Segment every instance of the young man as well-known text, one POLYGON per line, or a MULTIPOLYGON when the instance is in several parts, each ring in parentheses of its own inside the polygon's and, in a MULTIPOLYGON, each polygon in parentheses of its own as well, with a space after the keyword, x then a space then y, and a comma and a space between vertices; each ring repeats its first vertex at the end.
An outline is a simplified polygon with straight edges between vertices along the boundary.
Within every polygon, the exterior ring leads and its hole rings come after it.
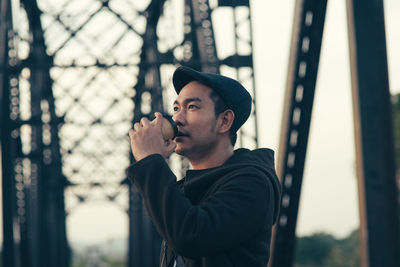
POLYGON ((280 200, 280 186, 274 170, 273 153, 270 149, 257 149, 253 151, 240 149, 234 151, 233 147, 236 140, 236 132, 250 116, 252 98, 241 84, 230 78, 214 74, 202 73, 186 67, 179 67, 173 74, 173 83, 178 96, 175 102, 173 119, 177 125, 179 133, 174 140, 164 141, 161 134, 162 114, 156 113, 155 124, 150 124, 147 119, 143 119, 130 130, 131 147, 136 163, 128 168, 128 176, 135 184, 143 198, 145 206, 163 240, 160 263, 161 266, 215 267, 228 266, 266 266, 268 262, 272 227, 278 215, 280 200), (164 160, 174 151, 179 154, 188 158, 193 168, 187 172, 185 177, 177 183, 176 178, 164 160))

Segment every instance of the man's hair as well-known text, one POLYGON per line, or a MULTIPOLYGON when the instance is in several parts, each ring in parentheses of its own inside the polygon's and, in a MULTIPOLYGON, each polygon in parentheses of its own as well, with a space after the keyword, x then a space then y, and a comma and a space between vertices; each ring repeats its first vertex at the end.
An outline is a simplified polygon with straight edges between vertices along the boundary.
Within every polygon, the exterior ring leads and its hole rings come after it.
MULTIPOLYGON (((229 108, 223 100, 215 91, 211 90, 210 95, 209 95, 211 99, 214 103, 214 111, 216 119, 222 112, 223 112, 229 109, 229 108)), ((235 145, 237 138, 237 133, 231 127, 229 131, 229 134, 230 140, 233 146, 235 145)))

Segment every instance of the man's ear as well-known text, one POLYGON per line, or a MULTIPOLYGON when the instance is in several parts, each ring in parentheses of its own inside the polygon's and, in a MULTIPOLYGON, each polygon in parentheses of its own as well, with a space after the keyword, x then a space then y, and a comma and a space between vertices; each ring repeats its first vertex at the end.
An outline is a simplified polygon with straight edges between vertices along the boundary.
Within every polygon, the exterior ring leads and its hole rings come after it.
POLYGON ((219 115, 219 125, 218 132, 221 133, 229 132, 230 129, 233 123, 235 116, 233 111, 229 109, 227 109, 219 115))

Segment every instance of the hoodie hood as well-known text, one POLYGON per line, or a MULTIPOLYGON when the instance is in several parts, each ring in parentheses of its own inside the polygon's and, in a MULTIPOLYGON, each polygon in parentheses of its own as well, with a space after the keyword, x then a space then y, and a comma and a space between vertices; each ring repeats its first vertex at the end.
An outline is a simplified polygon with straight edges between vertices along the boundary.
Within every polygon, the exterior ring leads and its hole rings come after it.
POLYGON ((193 203, 197 203, 207 192, 210 187, 213 187, 214 184, 223 180, 232 178, 232 176, 227 174, 237 171, 241 171, 243 168, 254 167, 255 171, 262 172, 273 188, 274 192, 275 205, 276 207, 274 211, 274 222, 278 218, 281 193, 281 186, 276 174, 274 164, 274 152, 270 149, 265 148, 253 150, 252 151, 242 148, 234 151, 234 155, 229 158, 225 163, 220 166, 202 170, 188 170, 185 178, 180 181, 180 184, 185 194, 193 203))

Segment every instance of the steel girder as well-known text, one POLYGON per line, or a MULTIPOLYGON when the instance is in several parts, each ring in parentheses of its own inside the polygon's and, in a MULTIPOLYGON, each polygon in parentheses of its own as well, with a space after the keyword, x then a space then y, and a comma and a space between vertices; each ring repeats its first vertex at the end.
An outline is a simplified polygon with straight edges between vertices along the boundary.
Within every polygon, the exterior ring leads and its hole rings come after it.
POLYGON ((234 49, 231 54, 221 59, 220 64, 221 68, 225 68, 227 67, 233 71, 234 78, 235 78, 242 83, 252 96, 253 102, 251 114, 249 118, 239 131, 238 136, 238 145, 241 147, 258 148, 258 128, 256 102, 255 77, 253 65, 252 36, 252 31, 251 10, 249 0, 241 0, 237 1, 227 0, 218 0, 219 7, 231 8, 232 12, 232 16, 234 40, 234 49), (247 29, 244 34, 243 28, 247 29))
POLYGON ((389 86, 386 46, 383 1, 379 0, 362 1, 358 0, 347 0, 347 8, 349 35, 350 58, 356 149, 356 158, 360 211, 361 265, 367 267, 387 266, 391 267, 400 266, 400 229, 398 209, 398 189, 396 183, 393 129, 393 125, 389 86))
POLYGON ((6 0, 0 1, 0 14, 1 18, 0 25, 0 62, 1 66, 0 73, 0 112, 1 118, 0 128, 1 132, 2 170, 2 187, 3 235, 3 245, 2 262, 3 266, 15 266, 16 260, 17 247, 20 242, 14 236, 14 228, 18 226, 16 210, 16 203, 14 175, 13 167, 15 163, 17 146, 17 141, 15 137, 11 135, 12 129, 12 123, 9 117, 11 100, 9 80, 10 70, 8 67, 10 59, 8 55, 9 45, 9 34, 12 28, 11 5, 10 1, 6 0))
POLYGON ((287 267, 292 266, 295 243, 295 233, 298 210, 303 174, 314 96, 325 17, 327 1, 311 0, 297 0, 296 4, 293 28, 285 97, 277 171, 282 183, 282 198, 280 215, 274 232, 270 266, 277 267, 287 267))
MULTIPOLYGON (((368 1, 348 0, 347 4, 353 96, 353 104, 355 127, 358 185, 359 193, 361 238, 361 258, 362 266, 399 266, 399 230, 397 192, 395 176, 393 145, 393 132, 390 106, 390 96, 388 82, 385 33, 382 1, 368 1)), ((282 179, 283 193, 281 205, 281 212, 273 237, 272 255, 270 266, 277 266, 281 267, 292 266, 295 244, 295 232, 298 209, 312 109, 326 7, 326 1, 300 0, 296 5, 284 108, 278 166, 278 176, 282 179)))
POLYGON ((7 29, 6 44, 3 48, 10 58, 3 57, 2 76, 3 85, 2 108, 2 142, 3 174, 4 188, 10 196, 4 199, 4 205, 13 211, 4 213, 5 229, 5 249, 7 253, 4 262, 5 266, 68 266, 69 256, 66 238, 65 225, 64 199, 63 195, 65 180, 61 173, 60 151, 58 141, 58 130, 60 121, 55 114, 54 99, 51 92, 51 80, 49 76, 49 70, 51 63, 45 52, 45 45, 43 39, 43 33, 39 19, 40 14, 34 1, 26 1, 24 6, 14 6, 9 2, 9 10, 13 10, 12 14, 26 14, 25 20, 18 21, 9 14, 7 18, 7 29), (11 222, 14 229, 8 229, 11 222), (13 25, 12 21, 16 21, 17 25, 13 25))
MULTIPOLYGON (((55 106, 55 101, 52 90, 52 80, 50 76, 50 69, 53 64, 52 57, 47 56, 43 30, 40 18, 41 13, 35 1, 25 0, 21 1, 27 14, 32 40, 29 57, 22 61, 22 66, 26 65, 30 70, 31 114, 31 186, 35 186, 33 182, 37 178, 37 204, 32 202, 33 210, 37 207, 37 212, 33 211, 32 220, 36 221, 35 229, 31 229, 29 246, 32 253, 32 258, 38 257, 38 266, 69 266, 70 256, 66 234, 64 199, 64 189, 66 182, 61 169, 61 158, 58 131, 64 121, 56 115, 55 106), (35 239, 39 239, 39 247, 35 239), (37 229, 37 235, 33 234, 37 229), (34 177, 36 172, 38 176, 34 177)), ((35 188, 31 188, 30 197, 34 198, 35 188)), ((26 266, 36 266, 31 262, 27 262, 26 266)))
MULTIPOLYGON (((133 100, 135 105, 134 110, 133 124, 140 121, 142 117, 154 118, 154 112, 164 112, 162 94, 163 88, 161 82, 160 68, 162 64, 173 64, 173 57, 167 53, 163 57, 157 46, 157 25, 163 9, 165 0, 158 1, 152 1, 146 9, 146 19, 147 21, 146 30, 143 35, 143 43, 140 57, 138 81, 134 87, 136 92, 133 100), (146 105, 147 109, 142 108, 146 105), (147 101, 144 101, 147 95, 147 101)), ((143 205, 141 197, 135 186, 128 182, 130 188, 129 201, 130 199, 129 212, 129 239, 128 266, 158 266, 161 244, 161 238, 154 227, 148 214, 143 205)))

